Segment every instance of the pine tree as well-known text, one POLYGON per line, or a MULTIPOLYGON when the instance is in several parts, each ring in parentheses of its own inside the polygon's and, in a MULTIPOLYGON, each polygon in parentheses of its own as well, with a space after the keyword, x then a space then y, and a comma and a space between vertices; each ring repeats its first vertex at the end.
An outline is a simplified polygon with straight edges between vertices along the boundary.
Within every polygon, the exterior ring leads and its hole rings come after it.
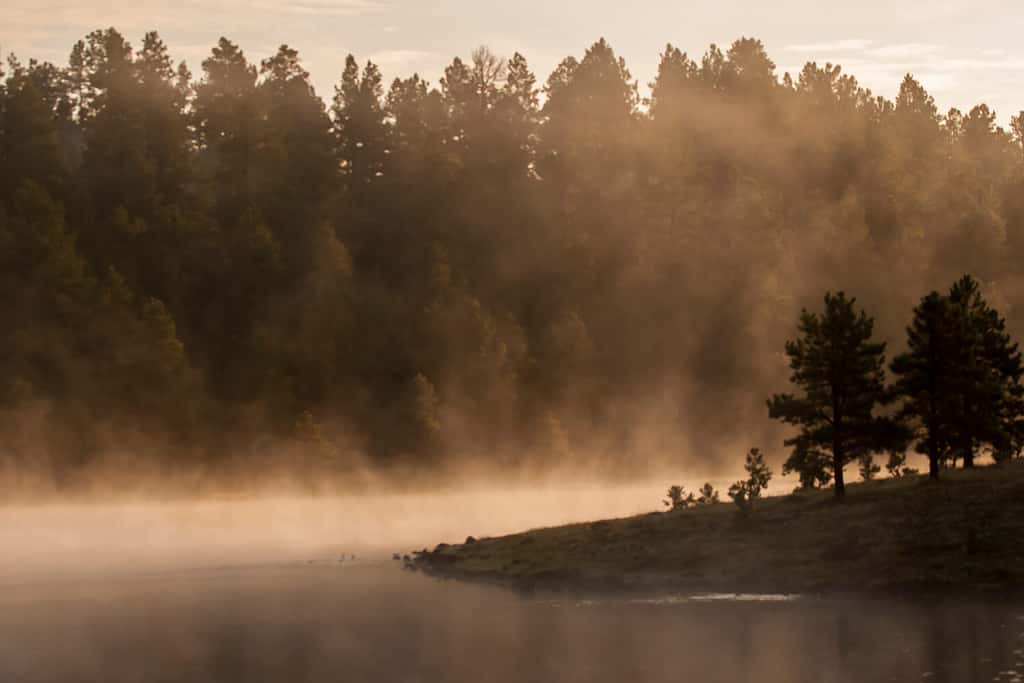
POLYGON ((895 395, 903 399, 900 416, 911 421, 914 428, 917 452, 926 454, 929 460, 929 477, 938 479, 940 466, 951 455, 956 439, 953 427, 960 407, 956 400, 956 389, 960 374, 958 355, 961 349, 957 336, 957 324, 952 313, 949 300, 935 291, 923 298, 914 311, 913 320, 907 330, 908 350, 892 360, 891 369, 896 378, 893 388, 895 395))
POLYGON ((745 480, 738 481, 729 486, 728 495, 744 514, 751 509, 753 502, 761 497, 762 493, 767 487, 772 475, 771 470, 764 460, 764 456, 759 448, 751 448, 746 456, 744 467, 749 477, 745 480))
MULTIPOLYGON (((845 494, 844 469, 847 464, 875 451, 897 446, 893 440, 898 429, 889 419, 875 415, 875 408, 885 402, 884 369, 885 343, 872 342, 873 319, 855 309, 855 300, 840 292, 824 296, 825 311, 821 314, 802 311, 798 328, 801 338, 786 343, 786 353, 790 360, 791 382, 802 391, 802 395, 776 394, 768 402, 770 417, 800 427, 800 434, 785 441, 797 453, 809 454, 825 453, 829 455, 828 467, 834 480, 836 497, 841 497, 845 494)), ((816 466, 812 479, 819 477, 816 466)))
POLYGON ((1005 321, 985 300, 975 279, 968 274, 955 283, 946 297, 933 292, 915 309, 914 319, 908 331, 908 351, 894 360, 892 371, 900 376, 895 389, 904 399, 903 413, 915 420, 919 430, 918 450, 929 455, 930 476, 935 479, 943 462, 962 458, 965 467, 972 467, 977 451, 987 444, 998 460, 1020 449, 1020 419, 1024 413, 1021 354, 1006 331, 1005 321))
POLYGON ((622 169, 621 161, 636 125, 639 100, 637 85, 622 58, 617 57, 608 42, 602 39, 587 50, 581 62, 571 57, 564 60, 548 80, 546 87, 547 99, 542 110, 546 121, 541 137, 541 176, 566 181, 560 174, 569 173, 586 182, 591 175, 600 175, 601 181, 607 183, 609 173, 622 169))
POLYGON ((353 55, 348 55, 340 84, 336 87, 332 110, 334 131, 340 147, 339 152, 345 173, 351 186, 356 187, 372 182, 384 173, 384 162, 387 152, 387 127, 384 116, 382 79, 378 66, 368 61, 362 73, 353 55))
POLYGON ((972 467, 977 449, 983 444, 989 444, 994 451, 1004 450, 1014 441, 1016 426, 1022 415, 1022 395, 1021 378, 1024 373, 1020 351, 1007 332, 1005 320, 984 300, 977 280, 966 274, 952 286, 949 295, 951 310, 957 322, 956 330, 959 342, 956 388, 959 407, 953 426, 956 442, 955 456, 963 457, 964 467, 972 467))
POLYGON ((250 175, 252 162, 258 142, 258 125, 259 109, 256 96, 257 70, 237 45, 222 36, 207 59, 202 62, 203 77, 196 87, 193 117, 197 145, 199 149, 198 179, 206 192, 206 201, 215 207, 215 214, 225 225, 237 222, 252 205, 250 175))
POLYGON ((528 176, 528 170, 533 159, 533 144, 537 131, 539 115, 538 94, 535 76, 530 69, 526 60, 521 54, 515 53, 507 65, 505 79, 495 106, 495 116, 496 124, 493 128, 495 153, 503 182, 524 181, 528 176), (500 162, 504 163, 503 169, 500 162))
POLYGON ((38 184, 52 196, 59 196, 65 190, 70 170, 61 153, 60 116, 59 109, 65 93, 61 91, 61 78, 51 65, 32 62, 25 66, 12 56, 8 61, 9 71, 6 79, 0 86, 0 200, 9 199, 28 182, 38 184))
POLYGON ((648 103, 648 111, 651 119, 662 124, 660 132, 668 133, 679 124, 681 118, 688 113, 688 109, 695 104, 696 97, 695 88, 698 76, 698 67, 686 54, 669 43, 661 55, 656 78, 650 85, 651 93, 648 103))

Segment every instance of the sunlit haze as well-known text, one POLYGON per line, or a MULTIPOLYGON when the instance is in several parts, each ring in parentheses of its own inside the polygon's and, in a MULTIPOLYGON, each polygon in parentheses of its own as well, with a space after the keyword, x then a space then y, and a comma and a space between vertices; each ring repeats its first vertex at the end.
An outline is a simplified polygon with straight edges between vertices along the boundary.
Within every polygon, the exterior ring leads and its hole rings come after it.
POLYGON ((683 679, 729 683, 1021 683, 1024 672, 1024 0, 709 1, 453 0, 0 0, 0 683, 419 683, 656 683, 683 679))
POLYGON ((996 110, 1002 123, 1024 108, 1024 47, 1021 42, 1024 20, 1017 1, 915 0, 844 2, 785 1, 772 3, 729 0, 714 3, 541 1, 495 2, 388 0, 179 1, 144 0, 139 2, 7 0, 0 9, 0 50, 64 64, 71 44, 93 29, 115 26, 134 43, 148 30, 159 30, 175 58, 186 60, 194 73, 222 34, 242 46, 254 59, 268 57, 284 42, 297 49, 321 97, 330 98, 348 53, 377 62, 388 79, 418 73, 435 83, 453 56, 466 56, 480 43, 505 56, 521 51, 539 74, 547 74, 565 55, 578 54, 600 36, 607 38, 643 86, 654 77, 661 45, 670 42, 698 59, 710 43, 726 46, 741 35, 760 38, 777 64, 779 73, 797 74, 806 61, 837 63, 877 94, 893 98, 904 74, 912 72, 935 97, 942 111, 953 106, 965 110, 983 101, 996 110))

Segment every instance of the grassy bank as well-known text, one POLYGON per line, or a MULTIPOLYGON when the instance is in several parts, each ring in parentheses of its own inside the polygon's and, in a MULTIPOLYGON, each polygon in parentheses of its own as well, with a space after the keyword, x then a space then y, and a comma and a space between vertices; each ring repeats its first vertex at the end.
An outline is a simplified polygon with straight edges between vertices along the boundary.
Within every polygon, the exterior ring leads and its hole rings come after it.
MULTIPOLYGON (((493 582, 524 590, 729 592, 868 593, 919 593, 924 592, 1021 594, 1024 587, 1024 463, 945 472, 937 483, 918 476, 849 485, 845 501, 835 501, 831 490, 799 493, 760 500, 751 514, 743 515, 730 502, 686 510, 533 530, 504 537, 482 539, 459 545, 439 545, 434 551, 417 555, 408 566, 439 576, 493 582)), ((652 491, 652 505, 658 503, 657 491, 652 491)))

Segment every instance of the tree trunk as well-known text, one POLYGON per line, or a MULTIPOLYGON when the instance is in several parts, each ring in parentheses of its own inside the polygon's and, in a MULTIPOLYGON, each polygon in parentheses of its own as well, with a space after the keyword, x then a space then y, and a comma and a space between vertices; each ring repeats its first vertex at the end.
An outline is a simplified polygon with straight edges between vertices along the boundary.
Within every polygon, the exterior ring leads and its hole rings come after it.
POLYGON ((939 459, 938 450, 933 441, 929 439, 928 449, 929 467, 929 478, 935 480, 939 480, 939 459))
POLYGON ((832 442, 834 483, 835 497, 841 500, 845 495, 844 468, 844 457, 840 432, 840 426, 841 422, 839 393, 833 384, 832 391, 832 442))
POLYGON ((833 453, 834 463, 833 461, 834 472, 834 488, 836 498, 843 498, 845 495, 844 470, 841 453, 835 450, 834 449, 833 453))
POLYGON ((964 448, 965 448, 963 456, 963 468, 972 468, 974 464, 973 439, 968 439, 965 444, 964 448))

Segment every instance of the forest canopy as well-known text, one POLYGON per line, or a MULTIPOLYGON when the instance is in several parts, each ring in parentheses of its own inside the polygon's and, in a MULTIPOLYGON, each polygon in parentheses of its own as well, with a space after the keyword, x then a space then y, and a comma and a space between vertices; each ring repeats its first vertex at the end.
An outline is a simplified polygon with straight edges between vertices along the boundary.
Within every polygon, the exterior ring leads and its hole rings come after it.
POLYGON ((603 39, 539 80, 523 55, 499 56, 484 48, 452 61, 435 85, 416 74, 385 83, 378 66, 349 57, 333 94, 316 94, 297 51, 286 45, 261 61, 223 37, 194 73, 174 60, 155 31, 134 45, 114 29, 94 31, 72 47, 67 65, 8 58, 0 87, 0 429, 0 470, 41 469, 63 483, 113 450, 135 448, 165 468, 218 464, 274 444, 298 444, 316 465, 353 462, 436 464, 464 458, 497 463, 582 461, 635 470, 661 460, 714 460, 720 448, 779 434, 764 413, 763 397, 788 377, 782 349, 799 310, 827 290, 846 290, 875 314, 875 336, 900 352, 911 311, 922 295, 970 271, 1019 337, 1024 290, 1018 262, 1024 253, 1024 111, 1004 131, 987 105, 941 113, 921 82, 907 74, 893 100, 871 93, 837 65, 809 63, 797 74, 779 74, 761 42, 749 37, 694 57, 669 44, 644 99, 634 75, 603 39))

